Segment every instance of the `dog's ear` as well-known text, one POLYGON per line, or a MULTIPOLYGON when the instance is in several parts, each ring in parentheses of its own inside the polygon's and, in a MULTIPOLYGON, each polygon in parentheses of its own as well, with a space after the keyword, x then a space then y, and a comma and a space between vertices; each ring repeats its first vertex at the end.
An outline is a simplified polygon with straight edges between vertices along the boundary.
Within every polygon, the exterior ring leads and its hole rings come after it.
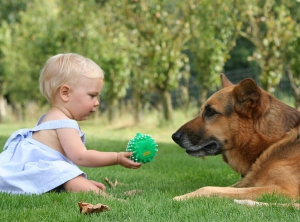
POLYGON ((259 111, 261 96, 261 90, 253 80, 249 78, 242 81, 234 88, 233 93, 236 99, 235 110, 241 115, 245 117, 251 118, 255 112, 256 114, 258 110, 259 111))
POLYGON ((220 77, 221 79, 222 84, 222 88, 226 88, 225 87, 233 85, 227 78, 225 75, 226 74, 221 73, 220 77))

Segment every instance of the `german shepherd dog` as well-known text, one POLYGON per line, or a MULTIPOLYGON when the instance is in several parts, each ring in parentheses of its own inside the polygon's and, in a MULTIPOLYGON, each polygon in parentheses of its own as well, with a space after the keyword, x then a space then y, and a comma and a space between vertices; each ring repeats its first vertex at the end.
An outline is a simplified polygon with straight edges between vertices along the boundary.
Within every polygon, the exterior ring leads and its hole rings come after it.
POLYGON ((300 112, 290 106, 286 105, 270 94, 261 88, 250 78, 242 80, 239 84, 235 85, 230 82, 223 73, 221 75, 222 89, 213 94, 202 107, 199 115, 182 126, 172 135, 172 139, 181 147, 185 149, 187 154, 194 157, 201 157, 221 154, 225 162, 243 178, 240 181, 230 187, 203 187, 193 192, 179 196, 173 198, 176 200, 182 200, 193 197, 214 196, 254 200, 260 197, 264 194, 277 194, 286 196, 296 200, 300 195, 300 112))

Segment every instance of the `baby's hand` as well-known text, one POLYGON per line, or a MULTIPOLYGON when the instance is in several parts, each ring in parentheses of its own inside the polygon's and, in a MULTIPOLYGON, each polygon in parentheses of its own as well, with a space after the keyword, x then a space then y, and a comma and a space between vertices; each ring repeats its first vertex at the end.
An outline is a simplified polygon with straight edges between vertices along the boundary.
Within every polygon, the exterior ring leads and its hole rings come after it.
POLYGON ((132 154, 132 152, 122 152, 118 153, 118 164, 119 164, 124 167, 128 168, 137 169, 142 165, 141 163, 137 163, 129 159, 129 158, 132 154))
POLYGON ((107 190, 106 189, 105 185, 99 182, 92 180, 88 180, 103 191, 107 190))

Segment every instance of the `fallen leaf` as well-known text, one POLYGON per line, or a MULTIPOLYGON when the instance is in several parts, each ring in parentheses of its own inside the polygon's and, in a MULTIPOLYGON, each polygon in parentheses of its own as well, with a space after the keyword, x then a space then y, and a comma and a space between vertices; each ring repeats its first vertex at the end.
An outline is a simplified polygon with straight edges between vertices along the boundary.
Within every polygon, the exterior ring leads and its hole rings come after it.
POLYGON ((110 211, 110 208, 106 205, 102 205, 104 204, 99 203, 95 205, 81 201, 82 202, 78 202, 79 210, 80 208, 80 213, 89 214, 95 213, 99 213, 107 211, 110 211))

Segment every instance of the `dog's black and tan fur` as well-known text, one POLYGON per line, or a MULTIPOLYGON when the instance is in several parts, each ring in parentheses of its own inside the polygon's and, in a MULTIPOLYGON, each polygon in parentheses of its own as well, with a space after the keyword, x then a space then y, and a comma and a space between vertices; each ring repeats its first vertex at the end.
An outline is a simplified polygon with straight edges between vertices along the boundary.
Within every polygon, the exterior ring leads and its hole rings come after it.
POLYGON ((297 199, 300 195, 300 112, 293 108, 289 107, 261 88, 251 79, 245 79, 235 86, 222 73, 221 78, 223 88, 211 96, 203 106, 199 115, 194 119, 186 123, 177 130, 172 136, 173 140, 180 146, 185 149, 187 154, 198 157, 221 154, 224 161, 232 167, 235 171, 243 176, 241 180, 231 187, 203 187, 193 192, 173 198, 176 200, 181 200, 192 197, 209 196, 214 195, 222 197, 230 197, 238 199, 255 199, 263 194, 271 194, 275 193, 297 199))

